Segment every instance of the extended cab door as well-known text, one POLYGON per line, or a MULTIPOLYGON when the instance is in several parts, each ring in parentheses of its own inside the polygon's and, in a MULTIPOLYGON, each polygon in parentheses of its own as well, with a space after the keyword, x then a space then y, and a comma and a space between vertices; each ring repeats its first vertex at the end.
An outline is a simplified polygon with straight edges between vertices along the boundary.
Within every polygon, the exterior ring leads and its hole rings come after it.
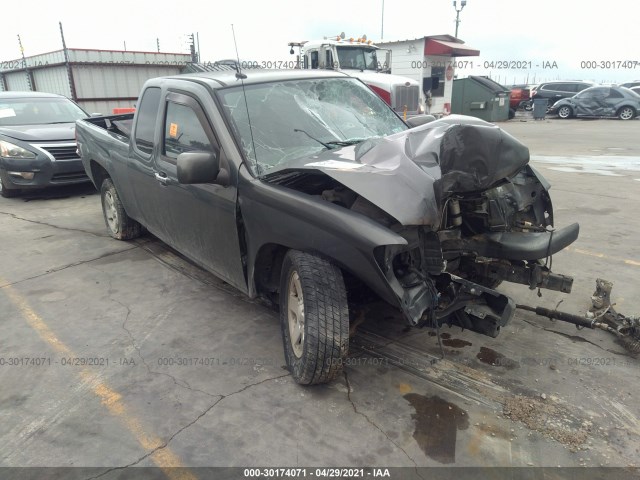
POLYGON ((228 160, 215 132, 212 119, 217 116, 219 128, 224 128, 211 94, 201 85, 186 81, 180 83, 181 90, 163 89, 163 98, 158 115, 160 119, 153 159, 153 191, 149 198, 152 204, 146 208, 155 208, 157 218, 156 229, 153 233, 181 253, 243 291, 247 288, 242 264, 236 217, 236 207, 237 191, 235 170, 228 160), (219 149, 220 166, 224 184, 179 184, 177 176, 177 156, 184 152, 212 152, 219 149))

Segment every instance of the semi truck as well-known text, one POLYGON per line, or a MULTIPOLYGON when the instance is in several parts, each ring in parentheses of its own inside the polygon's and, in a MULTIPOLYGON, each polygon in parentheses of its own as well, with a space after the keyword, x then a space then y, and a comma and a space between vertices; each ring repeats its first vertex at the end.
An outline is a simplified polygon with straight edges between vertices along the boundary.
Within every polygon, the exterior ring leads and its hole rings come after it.
POLYGON ((347 38, 344 33, 337 36, 315 41, 289 42, 290 53, 295 54, 294 47, 299 49, 298 57, 300 69, 320 69, 339 70, 349 75, 360 79, 389 105, 397 113, 406 118, 423 113, 420 103, 419 83, 415 80, 410 78, 391 74, 391 51, 381 49, 365 36, 357 38, 347 38))

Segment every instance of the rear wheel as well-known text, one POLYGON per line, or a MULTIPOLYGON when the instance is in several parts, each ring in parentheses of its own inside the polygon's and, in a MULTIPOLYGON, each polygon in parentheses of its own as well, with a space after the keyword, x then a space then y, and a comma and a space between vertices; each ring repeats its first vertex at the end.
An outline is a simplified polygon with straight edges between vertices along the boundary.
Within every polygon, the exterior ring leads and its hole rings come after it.
POLYGON ((339 375, 348 352, 349 338, 349 317, 346 290, 343 277, 339 268, 327 261, 311 254, 290 250, 284 258, 281 274, 280 287, 280 315, 285 357, 287 366, 296 382, 305 385, 317 384, 329 382, 339 375))
POLYGON ((635 110, 631 107, 623 107, 619 110, 617 115, 619 119, 624 120, 630 120, 634 118, 635 116, 635 110))
POLYGON ((567 119, 572 117, 573 116, 573 112, 571 107, 565 105, 558 108, 558 116, 563 119, 567 119))
POLYGON ((16 189, 8 189, 4 186, 2 178, 0 176, 0 195, 5 198, 11 198, 16 196, 20 194, 20 190, 16 189))
POLYGON ((136 238, 142 233, 143 229, 141 225, 136 221, 130 218, 125 211, 113 182, 109 177, 103 180, 101 188, 101 202, 106 226, 111 236, 119 240, 128 240, 136 238))

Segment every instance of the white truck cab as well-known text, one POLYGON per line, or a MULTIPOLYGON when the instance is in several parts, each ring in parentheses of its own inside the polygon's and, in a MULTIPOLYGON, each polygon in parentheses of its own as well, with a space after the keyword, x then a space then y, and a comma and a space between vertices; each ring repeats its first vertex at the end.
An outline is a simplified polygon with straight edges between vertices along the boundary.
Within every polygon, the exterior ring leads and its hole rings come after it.
POLYGON ((412 79, 388 73, 391 65, 390 51, 381 49, 364 37, 347 39, 342 35, 316 41, 290 42, 290 53, 295 53, 293 47, 299 47, 300 51, 299 56, 300 67, 306 69, 331 69, 340 70, 349 75, 360 79, 366 84, 399 114, 405 118, 421 114, 419 83, 412 79))

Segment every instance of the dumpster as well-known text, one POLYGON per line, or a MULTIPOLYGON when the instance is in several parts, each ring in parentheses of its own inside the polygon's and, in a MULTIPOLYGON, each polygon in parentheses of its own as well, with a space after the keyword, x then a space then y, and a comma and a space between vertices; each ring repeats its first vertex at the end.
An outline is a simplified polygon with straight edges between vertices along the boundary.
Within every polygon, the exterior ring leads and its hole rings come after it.
POLYGON ((548 107, 548 102, 546 98, 533 98, 533 116, 535 120, 545 119, 546 112, 548 107))
POLYGON ((451 109, 451 113, 456 114, 470 115, 491 122, 508 121, 510 107, 509 102, 510 90, 487 77, 483 76, 468 76, 467 78, 457 79, 453 80, 453 85, 451 109))

